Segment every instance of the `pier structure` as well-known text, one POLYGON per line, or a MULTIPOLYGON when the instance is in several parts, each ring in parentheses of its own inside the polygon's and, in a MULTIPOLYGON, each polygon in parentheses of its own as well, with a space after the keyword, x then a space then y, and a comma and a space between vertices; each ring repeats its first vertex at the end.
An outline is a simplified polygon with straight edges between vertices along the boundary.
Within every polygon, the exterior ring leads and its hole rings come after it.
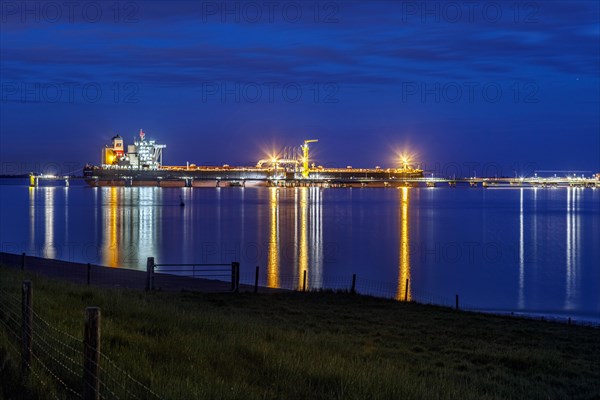
MULTIPOLYGON (((351 169, 321 168, 311 169, 306 178, 302 169, 295 173, 278 170, 274 167, 196 167, 192 168, 182 167, 164 167, 157 171, 125 171, 118 169, 102 169, 101 174, 88 176, 83 178, 90 186, 122 186, 126 187, 141 186, 174 187, 235 187, 258 186, 281 187, 319 187, 328 188, 351 187, 361 188, 374 187, 390 188, 397 187, 421 187, 434 188, 444 186, 454 188, 458 187, 485 188, 551 188, 562 187, 585 188, 600 188, 600 179, 596 177, 575 177, 485 178, 481 177, 457 178, 420 177, 402 169, 351 169)), ((37 187, 41 181, 53 182, 63 182, 68 188, 70 180, 81 179, 68 176, 46 175, 38 175, 31 173, 30 178, 30 187, 37 187)))
POLYGON ((38 187, 40 181, 63 182, 65 187, 69 187, 69 180, 72 178, 69 176, 60 176, 48 174, 38 174, 30 173, 30 187, 38 187))

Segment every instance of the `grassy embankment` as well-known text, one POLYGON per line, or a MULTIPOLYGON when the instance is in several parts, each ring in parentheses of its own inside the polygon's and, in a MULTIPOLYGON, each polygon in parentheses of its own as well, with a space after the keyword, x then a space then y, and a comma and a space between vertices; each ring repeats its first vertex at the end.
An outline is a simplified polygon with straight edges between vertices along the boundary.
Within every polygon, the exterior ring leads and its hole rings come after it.
MULTIPOLYGON (((600 329, 568 326, 551 323, 458 312, 448 309, 338 293, 222 294, 175 293, 150 293, 89 288, 29 275, 0 267, 0 288, 19 296, 20 282, 25 277, 33 281, 34 308, 40 316, 60 329, 78 337, 82 337, 83 311, 86 306, 97 305, 102 308, 102 351, 132 375, 166 398, 181 399, 496 399, 600 398, 600 329)), ((32 379, 25 390, 18 382, 18 357, 6 346, 7 335, 0 330, 0 379, 6 398, 48 397, 49 391, 32 379)))

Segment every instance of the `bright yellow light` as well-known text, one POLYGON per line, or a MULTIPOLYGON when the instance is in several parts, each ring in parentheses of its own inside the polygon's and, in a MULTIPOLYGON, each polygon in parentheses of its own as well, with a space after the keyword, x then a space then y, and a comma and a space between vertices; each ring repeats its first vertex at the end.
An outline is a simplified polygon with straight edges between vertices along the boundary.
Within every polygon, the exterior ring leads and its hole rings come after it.
POLYGON ((391 152, 389 161, 398 167, 395 168, 404 169, 410 169, 415 168, 416 165, 421 156, 417 148, 411 148, 409 144, 407 144, 391 148, 391 152))
POLYGON ((273 157, 272 156, 271 161, 272 164, 276 164, 278 161, 279 160, 275 157, 273 157))
POLYGON ((402 169, 404 170, 408 170, 410 167, 409 162, 410 164, 410 157, 408 154, 404 153, 400 155, 400 159, 402 164, 402 169))

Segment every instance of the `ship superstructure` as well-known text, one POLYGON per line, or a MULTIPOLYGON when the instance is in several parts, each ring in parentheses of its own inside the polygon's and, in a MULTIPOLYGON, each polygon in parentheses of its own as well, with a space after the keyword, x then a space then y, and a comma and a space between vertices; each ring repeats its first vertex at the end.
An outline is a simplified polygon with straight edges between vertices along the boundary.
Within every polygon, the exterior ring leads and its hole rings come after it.
POLYGON ((107 168, 114 167, 118 167, 126 169, 135 169, 158 170, 162 165, 162 160, 163 150, 167 146, 163 144, 157 144, 155 140, 146 140, 144 131, 140 129, 139 138, 134 139, 134 145, 127 145, 127 152, 124 151, 124 139, 119 135, 112 137, 112 144, 104 147, 102 155, 102 166, 107 168))

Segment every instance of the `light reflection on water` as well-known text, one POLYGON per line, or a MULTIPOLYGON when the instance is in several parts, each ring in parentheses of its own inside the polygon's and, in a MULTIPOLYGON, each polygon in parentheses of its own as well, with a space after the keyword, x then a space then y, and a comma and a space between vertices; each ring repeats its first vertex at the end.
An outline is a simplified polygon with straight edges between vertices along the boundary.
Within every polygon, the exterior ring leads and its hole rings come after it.
POLYGON ((524 285, 525 263, 525 253, 524 230, 524 217, 523 202, 524 188, 519 189, 520 194, 519 211, 519 274, 518 307, 523 309, 524 305, 524 285))
POLYGON ((581 189, 575 188, 568 188, 567 194, 566 239, 566 285, 565 308, 570 310, 576 308, 576 292, 578 288, 578 283, 577 279, 578 275, 579 263, 578 257, 581 250, 579 246, 581 242, 580 237, 580 220, 579 205, 581 193, 581 189))
MULTIPOLYGON (((140 190, 123 190, 123 188, 109 187, 110 188, 92 189, 100 191, 100 206, 96 205, 96 213, 101 215, 102 225, 94 227, 102 232, 101 249, 98 253, 98 259, 102 265, 113 267, 127 266, 132 267, 138 267, 141 260, 153 254, 160 255, 160 247, 157 240, 161 237, 162 223, 162 191, 157 188, 144 188, 140 190)), ((87 243, 87 246, 94 246, 94 243, 87 243)))
POLYGON ((279 188, 269 188, 270 196, 269 209, 270 207, 270 227, 269 246, 267 272, 267 286, 271 288, 276 288, 280 286, 279 277, 279 197, 279 188))
POLYGON ((409 226, 409 198, 410 190, 406 187, 401 188, 400 223, 400 256, 398 280, 398 290, 396 294, 396 300, 402 300, 411 301, 412 299, 410 288, 410 249, 409 226))
POLYGON ((330 288, 336 276, 349 286, 353 272, 358 275, 358 287, 365 282, 380 282, 390 297, 420 300, 424 297, 452 299, 457 292, 465 302, 483 308, 502 310, 530 310, 542 312, 568 312, 600 316, 600 245, 600 191, 588 189, 511 189, 503 190, 427 188, 373 189, 266 188, 165 189, 161 188, 90 188, 80 186, 28 188, 24 185, 0 185, 2 250, 118 267, 145 268, 145 258, 152 256, 164 263, 221 262, 241 261, 242 273, 253 273, 256 264, 261 267, 261 283, 270 287, 288 286, 302 289, 304 270, 307 274, 307 288, 330 288))
MULTIPOLYGON (((300 223, 299 258, 297 275, 298 279, 297 289, 303 289, 303 278, 305 273, 308 273, 308 220, 308 188, 304 187, 298 189, 300 193, 300 198, 299 202, 300 208, 300 223)), ((310 289, 310 285, 307 282, 306 289, 310 289)))

